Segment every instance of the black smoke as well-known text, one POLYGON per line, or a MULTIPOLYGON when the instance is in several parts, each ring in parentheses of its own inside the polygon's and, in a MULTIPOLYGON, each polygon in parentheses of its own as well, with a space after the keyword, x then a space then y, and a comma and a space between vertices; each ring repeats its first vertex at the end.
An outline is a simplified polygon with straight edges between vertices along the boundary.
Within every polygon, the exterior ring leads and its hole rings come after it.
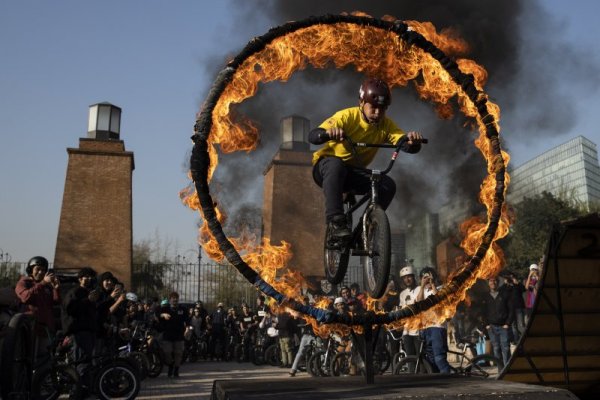
MULTIPOLYGON (((431 21, 439 30, 450 27, 469 43, 470 51, 467 56, 485 67, 490 75, 485 91, 502 107, 504 147, 510 149, 510 141, 522 140, 522 133, 527 131, 527 140, 560 135, 573 123, 575 112, 563 99, 563 94, 552 78, 570 71, 572 80, 582 80, 582 76, 598 76, 598 67, 561 41, 559 27, 545 13, 538 2, 521 0, 486 1, 476 0, 434 0, 426 1, 360 0, 356 1, 318 0, 290 1, 257 0, 250 2, 235 2, 239 25, 248 24, 257 18, 270 20, 273 26, 315 15, 362 11, 374 17, 392 15, 403 20, 431 21), (561 57, 566 54, 570 57, 568 63, 561 57)), ((450 200, 464 202, 471 210, 477 210, 477 197, 485 172, 484 160, 472 143, 478 133, 465 126, 466 121, 459 115, 449 122, 436 117, 432 105, 420 101, 410 85, 393 91, 393 103, 388 114, 405 130, 418 130, 431 140, 418 155, 405 155, 392 173, 399 187, 397 197, 391 207, 391 214, 399 220, 427 211, 436 212, 439 206, 450 200)), ((256 121, 261 126, 261 142, 256 152, 223 156, 215 179, 224 189, 219 195, 228 208, 251 201, 260 202, 262 197, 262 172, 280 144, 279 119, 292 113, 304 116, 315 126, 339 109, 357 104, 357 88, 363 77, 350 68, 343 71, 309 69, 295 74, 289 82, 264 85, 256 96, 240 105, 237 110, 256 121)), ((375 165, 382 165, 388 155, 380 154, 375 165)), ((206 65, 224 65, 224 57, 219 62, 206 65)))

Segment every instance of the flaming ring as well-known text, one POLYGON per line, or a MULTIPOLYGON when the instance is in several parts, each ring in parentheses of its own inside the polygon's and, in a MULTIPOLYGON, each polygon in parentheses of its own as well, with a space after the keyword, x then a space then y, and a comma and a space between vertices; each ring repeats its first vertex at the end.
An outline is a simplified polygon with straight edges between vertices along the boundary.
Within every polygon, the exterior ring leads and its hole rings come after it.
POLYGON ((210 230, 227 260, 250 282, 265 294, 290 307, 323 323, 340 323, 348 325, 384 324, 407 318, 422 312, 442 302, 461 289, 463 284, 474 277, 476 272, 494 240, 501 216, 505 190, 505 175, 506 169, 500 146, 497 120, 488 110, 487 96, 474 85, 474 79, 472 75, 461 72, 456 62, 445 55, 442 51, 416 31, 409 29, 407 24, 402 21, 387 21, 369 17, 349 15, 325 15, 292 22, 271 29, 265 34, 250 41, 242 51, 219 72, 211 88, 196 122, 192 139, 194 144, 190 161, 190 170, 204 218, 210 230), (218 220, 208 184, 208 175, 210 163, 208 151, 208 139, 212 124, 212 114, 217 102, 239 66, 249 57, 261 51, 275 39, 317 24, 335 25, 340 23, 354 24, 360 27, 373 27, 397 34, 399 38, 409 45, 416 46, 436 59, 463 91, 476 107, 478 115, 485 128, 485 136, 492 154, 493 166, 488 160, 488 168, 495 182, 495 188, 492 206, 488 213, 487 225, 480 243, 471 258, 460 267, 449 282, 436 294, 401 310, 377 314, 370 312, 362 316, 338 315, 328 311, 311 306, 305 306, 293 299, 287 298, 266 282, 245 262, 224 233, 221 225, 218 220))

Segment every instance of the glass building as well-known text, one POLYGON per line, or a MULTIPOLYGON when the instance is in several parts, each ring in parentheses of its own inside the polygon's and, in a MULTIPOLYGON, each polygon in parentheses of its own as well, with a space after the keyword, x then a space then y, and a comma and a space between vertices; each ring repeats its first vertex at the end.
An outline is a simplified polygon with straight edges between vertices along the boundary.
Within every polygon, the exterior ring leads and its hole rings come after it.
POLYGON ((546 191, 551 193, 555 196, 573 201, 589 209, 591 204, 600 202, 600 169, 596 144, 581 135, 567 142, 549 150, 509 172, 511 177, 511 182, 509 187, 507 199, 509 203, 517 204, 525 197, 531 197, 546 191))

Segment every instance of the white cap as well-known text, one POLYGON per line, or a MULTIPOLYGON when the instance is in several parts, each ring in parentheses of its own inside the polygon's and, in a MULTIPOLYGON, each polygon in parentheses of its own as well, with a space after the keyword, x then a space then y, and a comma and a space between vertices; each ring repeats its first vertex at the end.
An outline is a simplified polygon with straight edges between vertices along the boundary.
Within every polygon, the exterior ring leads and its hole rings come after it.
POLYGON ((133 302, 137 302, 138 300, 138 298, 136 294, 132 292, 128 292, 127 294, 126 292, 126 299, 129 301, 133 302))
POLYGON ((412 266, 406 266, 401 269, 399 274, 401 278, 407 275, 415 275, 414 270, 412 266))
POLYGON ((337 297, 334 302, 334 306, 335 305, 342 303, 342 304, 346 302, 345 301, 343 297, 337 297))
POLYGON ((531 270, 539 270, 539 268, 537 264, 531 264, 529 268, 531 272, 531 270))

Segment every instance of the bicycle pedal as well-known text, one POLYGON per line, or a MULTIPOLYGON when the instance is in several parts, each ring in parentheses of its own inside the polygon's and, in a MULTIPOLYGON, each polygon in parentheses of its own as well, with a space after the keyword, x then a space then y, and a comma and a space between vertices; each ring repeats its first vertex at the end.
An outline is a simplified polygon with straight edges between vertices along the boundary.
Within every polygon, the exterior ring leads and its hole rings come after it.
POLYGON ((330 240, 328 241, 327 242, 327 249, 330 250, 342 250, 343 246, 343 244, 341 241, 337 240, 330 240))

